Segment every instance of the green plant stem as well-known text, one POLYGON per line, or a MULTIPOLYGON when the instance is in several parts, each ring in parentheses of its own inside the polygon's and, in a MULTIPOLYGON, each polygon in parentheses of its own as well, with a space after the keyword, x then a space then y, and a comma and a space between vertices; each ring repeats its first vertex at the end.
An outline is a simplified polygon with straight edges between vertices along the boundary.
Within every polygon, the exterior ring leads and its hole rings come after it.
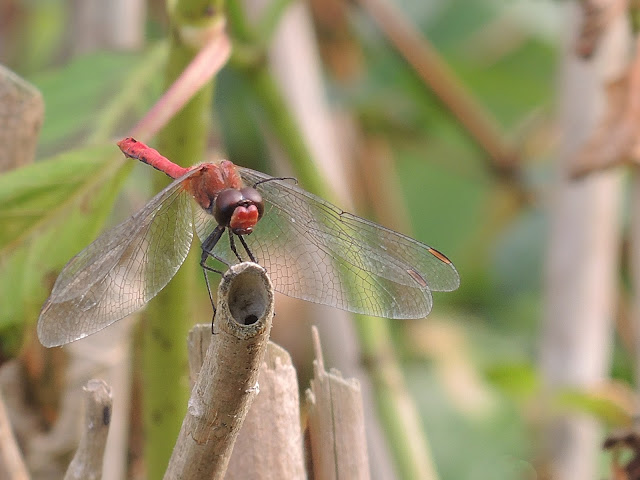
POLYGON ((234 36, 239 42, 251 44, 252 48, 258 48, 264 50, 271 40, 287 7, 292 3, 292 0, 275 0, 271 2, 268 2, 261 16, 257 21, 255 26, 250 26, 244 13, 245 7, 241 2, 229 2, 227 11, 229 20, 232 27, 234 36))
POLYGON ((415 403, 408 391, 403 372, 400 367, 393 343, 389 319, 373 318, 355 314, 355 323, 360 344, 361 353, 370 376, 375 392, 375 399, 379 417, 384 427, 389 446, 392 453, 399 478, 408 479, 418 478, 428 480, 437 480, 438 476, 431 457, 427 439, 415 403))
POLYGON ((317 168, 298 125, 267 68, 265 63, 258 63, 255 67, 244 70, 246 77, 258 99, 259 105, 265 118, 265 122, 276 136, 281 146, 287 155, 298 179, 306 188, 315 193, 329 199, 333 194, 324 181, 322 175, 317 168))
POLYGON ((270 128, 288 157, 298 179, 307 189, 326 198, 331 198, 332 193, 323 180, 323 177, 318 169, 296 120, 292 114, 269 70, 266 60, 266 44, 273 34, 281 16, 290 0, 277 0, 267 9, 258 25, 258 31, 248 22, 242 4, 235 2, 229 3, 228 14, 229 26, 237 40, 229 65, 245 77, 256 97, 265 124, 270 128))
MULTIPOLYGON (((186 409, 189 396, 188 365, 186 343, 188 331, 192 324, 193 293, 197 274, 197 252, 192 251, 180 270, 170 283, 150 304, 144 315, 143 349, 144 393, 143 405, 146 441, 145 457, 147 468, 147 478, 162 478, 179 432, 186 409)), ((159 134, 158 149, 173 161, 184 166, 203 160, 210 121, 209 115, 214 86, 212 82, 198 92, 159 134)), ((169 9, 172 27, 165 83, 170 86, 198 52, 195 48, 183 43, 180 31, 185 26, 205 29, 216 22, 219 2, 196 0, 170 2, 169 9)), ((167 179, 158 176, 155 185, 159 189, 167 185, 167 179)))

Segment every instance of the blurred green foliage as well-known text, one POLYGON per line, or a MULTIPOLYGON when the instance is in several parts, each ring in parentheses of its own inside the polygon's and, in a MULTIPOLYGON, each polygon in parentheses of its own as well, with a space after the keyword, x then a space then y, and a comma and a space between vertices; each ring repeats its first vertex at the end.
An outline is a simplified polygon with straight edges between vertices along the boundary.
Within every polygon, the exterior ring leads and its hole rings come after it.
POLYGON ((58 270, 97 234, 111 210, 123 178, 121 167, 123 163, 110 144, 71 150, 49 160, 0 175, 0 202, 3 206, 0 216, 0 259, 2 270, 0 277, 0 333, 2 337, 2 355, 15 354, 20 346, 25 328, 33 328, 40 306, 51 288, 58 270))

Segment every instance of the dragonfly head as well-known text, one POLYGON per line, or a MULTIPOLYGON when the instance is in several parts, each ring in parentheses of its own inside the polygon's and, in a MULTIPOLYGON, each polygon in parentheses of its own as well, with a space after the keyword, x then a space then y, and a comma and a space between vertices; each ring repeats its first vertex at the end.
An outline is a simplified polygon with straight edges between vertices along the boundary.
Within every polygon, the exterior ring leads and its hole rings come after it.
POLYGON ((249 187, 245 187, 240 189, 230 188, 225 189, 219 192, 215 200, 212 213, 218 224, 230 228, 232 232, 238 235, 246 235, 251 233, 255 225, 261 217, 264 211, 264 205, 263 200, 259 192, 253 188, 249 187))

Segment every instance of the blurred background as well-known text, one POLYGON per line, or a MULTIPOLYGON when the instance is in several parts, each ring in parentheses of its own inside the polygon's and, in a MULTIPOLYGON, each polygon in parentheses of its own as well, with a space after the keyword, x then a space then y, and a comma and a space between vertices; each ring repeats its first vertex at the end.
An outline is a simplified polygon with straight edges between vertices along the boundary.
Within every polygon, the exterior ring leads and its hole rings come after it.
MULTIPOLYGON (((227 28, 234 50, 230 61, 217 76, 203 124, 204 154, 171 159, 185 164, 221 158, 274 175, 293 174, 311 191, 296 162, 314 162, 332 203, 431 245, 446 254, 460 271, 461 287, 453 293, 434 293, 434 309, 426 320, 357 319, 338 311, 278 295, 272 339, 293 355, 303 392, 312 374, 310 324, 319 326, 328 365, 362 381, 373 478, 419 478, 419 471, 441 479, 634 478, 624 462, 601 449, 608 433, 620 428, 634 439, 637 333, 635 180, 632 169, 611 167, 635 158, 636 96, 633 8, 620 1, 362 0, 273 1, 228 4, 227 28), (399 466, 398 437, 422 445, 417 467, 399 466), (385 407, 384 395, 403 403, 404 407, 385 407), (406 422, 412 433, 389 432, 406 422), (290 117, 278 116, 284 104, 290 117)), ((42 452, 74 445, 73 437, 54 443, 69 382, 78 388, 90 367, 76 367, 76 381, 62 380, 72 364, 67 349, 42 352, 34 335, 38 312, 63 264, 105 228, 130 216, 159 190, 158 173, 143 165, 113 168, 107 160, 116 156, 115 141, 127 134, 170 84, 166 68, 178 17, 163 1, 0 1, 0 62, 39 90, 45 113, 39 135, 30 140, 35 161, 26 175, 0 180, 0 197, 8 208, 0 217, 0 269, 2 385, 16 434, 35 478, 55 478, 59 472, 42 452), (18 396, 8 393, 16 379, 26 382, 18 396), (70 205, 74 213, 65 220, 59 206, 70 205), (62 158, 65 167, 42 167, 62 158), (41 186, 52 174, 56 185, 41 186), (97 198, 84 204, 88 191, 97 198)), ((144 478, 140 361, 138 328, 131 318, 74 353, 103 372, 119 362, 129 365, 115 380, 130 402, 123 410, 119 467, 105 478, 144 478)), ((193 319, 208 322, 210 307, 200 272, 194 269, 193 319)), ((19 105, 28 106, 33 91, 21 86, 19 105)), ((1 168, 8 171, 23 163, 11 158, 1 168)))

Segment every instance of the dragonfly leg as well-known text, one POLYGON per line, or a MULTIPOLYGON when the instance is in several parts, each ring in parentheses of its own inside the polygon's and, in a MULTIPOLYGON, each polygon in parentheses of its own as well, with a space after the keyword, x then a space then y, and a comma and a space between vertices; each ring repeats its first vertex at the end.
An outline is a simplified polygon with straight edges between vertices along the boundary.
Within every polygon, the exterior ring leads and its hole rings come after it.
POLYGON ((208 257, 212 257, 225 263, 227 263, 216 256, 213 252, 213 250, 224 232, 225 228, 224 226, 218 225, 208 236, 202 243, 201 250, 202 248, 201 266, 205 262, 208 257))
POLYGON ((258 263, 256 259, 247 244, 243 236, 239 235, 239 239, 252 262, 254 263, 258 263))
POLYGON ((224 273, 205 264, 206 260, 210 257, 214 258, 228 267, 231 266, 225 259, 214 253, 213 249, 220 239, 226 227, 218 226, 217 226, 201 245, 202 253, 200 265, 205 269, 212 272, 221 274, 224 273))
POLYGON ((235 255, 239 262, 243 262, 242 258, 239 254, 237 250, 235 245, 234 236, 229 229, 229 240, 230 248, 235 255))
POLYGON ((212 329, 213 331, 213 319, 215 318, 216 308, 211 290, 207 272, 210 272, 222 274, 222 272, 206 265, 207 258, 212 257, 222 261, 213 252, 214 247, 220 239, 225 229, 225 227, 218 225, 211 233, 202 244, 202 251, 200 265, 203 269, 204 278, 207 290, 213 310, 212 329))
POLYGON ((207 290, 209 296, 213 311, 211 325, 212 323, 212 335, 214 332, 214 327, 213 327, 215 319, 216 311, 217 310, 213 298, 207 274, 207 271, 208 267, 203 267, 203 273, 207 290))

